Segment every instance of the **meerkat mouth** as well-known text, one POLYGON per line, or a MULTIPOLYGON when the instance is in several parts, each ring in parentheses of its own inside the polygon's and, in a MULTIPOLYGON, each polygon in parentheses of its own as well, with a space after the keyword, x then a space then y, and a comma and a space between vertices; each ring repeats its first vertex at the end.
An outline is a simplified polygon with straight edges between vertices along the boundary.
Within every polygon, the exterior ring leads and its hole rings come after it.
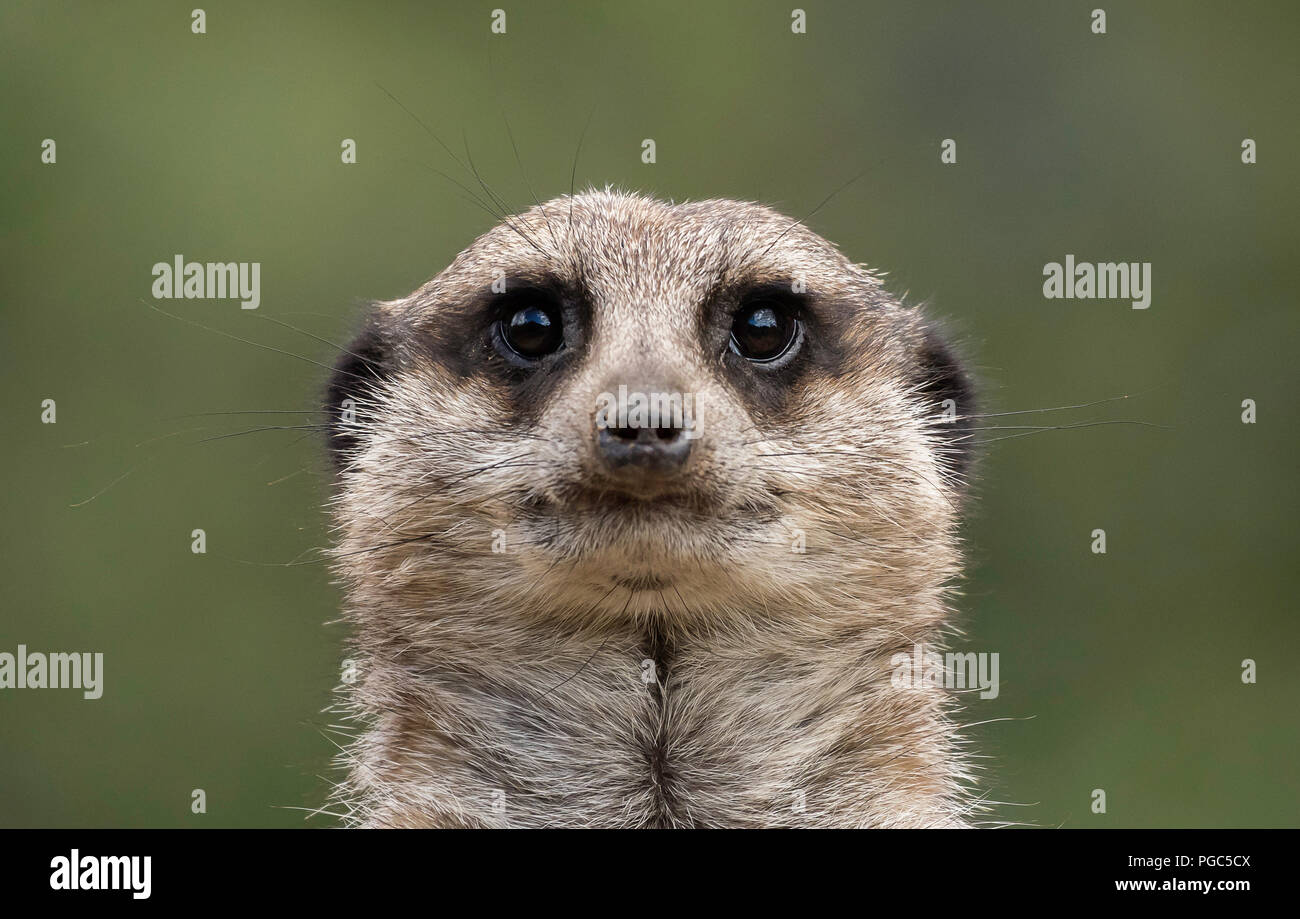
POLYGON ((731 541, 752 541, 759 530, 779 524, 784 515, 772 497, 757 494, 735 502, 698 489, 665 492, 650 499, 590 486, 577 486, 560 493, 531 495, 518 505, 531 526, 581 536, 588 548, 603 550, 635 549, 649 545, 662 552, 666 545, 694 546, 705 551, 686 551, 682 554, 714 556, 731 541))
POLYGON ((524 510, 531 515, 553 519, 557 517, 621 519, 639 521, 677 517, 687 517, 702 520, 717 520, 724 514, 724 509, 715 496, 692 489, 668 490, 645 495, 584 483, 548 493, 530 495, 521 503, 524 510))
POLYGON ((653 574, 644 574, 634 576, 618 577, 613 580, 618 586, 636 592, 656 592, 671 587, 673 583, 672 579, 653 574))

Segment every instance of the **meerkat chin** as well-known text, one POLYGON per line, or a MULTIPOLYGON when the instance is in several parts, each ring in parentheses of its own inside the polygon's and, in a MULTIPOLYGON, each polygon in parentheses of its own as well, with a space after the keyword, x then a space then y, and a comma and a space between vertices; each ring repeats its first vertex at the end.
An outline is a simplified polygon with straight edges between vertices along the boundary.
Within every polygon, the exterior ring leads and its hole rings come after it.
POLYGON ((960 556, 956 532, 967 464, 971 394, 965 373, 927 321, 887 293, 878 278, 799 223, 761 206, 727 200, 674 204, 607 190, 556 199, 503 221, 407 298, 376 304, 335 371, 328 391, 329 443, 337 471, 335 569, 344 586, 358 675, 346 694, 361 727, 336 794, 353 824, 375 826, 959 826, 971 819, 967 777, 943 687, 897 688, 891 681, 893 656, 941 642, 960 556))

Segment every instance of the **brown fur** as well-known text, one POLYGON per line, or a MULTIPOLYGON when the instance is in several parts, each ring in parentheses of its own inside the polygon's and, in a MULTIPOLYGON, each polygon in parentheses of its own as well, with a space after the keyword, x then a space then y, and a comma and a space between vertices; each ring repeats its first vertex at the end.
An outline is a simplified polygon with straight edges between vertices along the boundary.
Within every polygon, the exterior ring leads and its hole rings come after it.
POLYGON ((357 401, 357 418, 336 424, 343 450, 334 512, 340 536, 334 565, 345 587, 360 674, 347 696, 361 732, 346 754, 347 777, 336 792, 350 823, 371 826, 953 826, 968 821, 967 780, 943 690, 892 687, 892 655, 939 644, 948 615, 946 593, 961 564, 955 532, 961 495, 959 447, 936 420, 932 336, 916 311, 898 304, 875 277, 803 226, 760 206, 729 201, 672 204, 606 190, 557 199, 514 218, 474 241, 446 270, 406 298, 376 305, 366 352, 334 384, 357 401), (597 393, 641 381, 666 381, 696 395, 703 412, 687 490, 668 498, 638 502, 606 490, 593 455, 592 418, 597 393), (512 278, 554 278, 578 290, 591 318, 561 378, 532 382, 497 372, 474 337, 460 334, 500 269, 512 278), (749 284, 807 283, 819 351, 788 387, 775 391, 709 347, 710 308, 749 284), (806 553, 791 551, 798 531, 805 535, 806 553), (502 530, 507 551, 491 551, 502 530))

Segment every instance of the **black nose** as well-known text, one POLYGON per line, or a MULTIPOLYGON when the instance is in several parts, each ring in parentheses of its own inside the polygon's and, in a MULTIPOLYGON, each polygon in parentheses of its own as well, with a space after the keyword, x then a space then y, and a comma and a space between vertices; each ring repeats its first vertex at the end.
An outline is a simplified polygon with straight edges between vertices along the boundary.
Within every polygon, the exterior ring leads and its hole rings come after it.
POLYGON ((692 441, 681 427, 648 427, 600 428, 597 435, 598 448, 602 457, 611 470, 626 475, 643 472, 658 476, 667 476, 677 472, 684 466, 691 451, 692 441))

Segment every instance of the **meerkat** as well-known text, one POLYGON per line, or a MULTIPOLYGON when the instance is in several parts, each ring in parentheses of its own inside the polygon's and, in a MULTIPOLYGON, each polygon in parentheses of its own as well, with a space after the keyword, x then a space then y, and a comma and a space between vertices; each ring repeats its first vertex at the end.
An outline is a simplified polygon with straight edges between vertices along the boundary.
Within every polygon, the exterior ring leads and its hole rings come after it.
POLYGON ((959 361, 931 323, 887 292, 880 277, 798 222, 759 205, 723 199, 676 204, 608 189, 560 197, 508 219, 469 245, 445 270, 405 298, 376 304, 336 367, 327 392, 329 447, 336 468, 334 565, 352 629, 356 678, 344 691, 359 726, 335 794, 348 824, 377 827, 947 827, 971 824, 972 796, 947 689, 894 685, 891 658, 942 642, 961 558, 957 531, 970 458, 971 384, 959 361), (601 401, 621 389, 693 399, 695 425, 599 417, 601 401))

